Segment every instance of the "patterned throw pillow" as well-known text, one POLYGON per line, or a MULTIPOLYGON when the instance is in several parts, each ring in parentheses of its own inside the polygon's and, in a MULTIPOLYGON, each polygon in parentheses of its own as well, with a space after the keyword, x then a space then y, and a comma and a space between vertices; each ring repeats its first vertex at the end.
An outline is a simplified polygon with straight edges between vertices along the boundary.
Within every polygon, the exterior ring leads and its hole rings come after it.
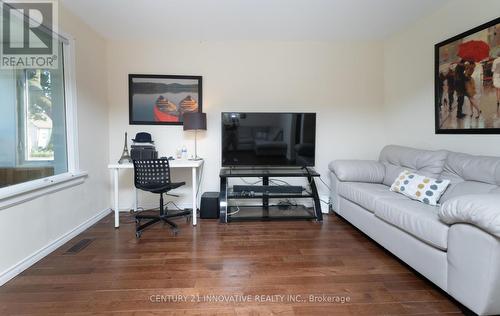
POLYGON ((391 191, 400 193, 405 195, 412 199, 431 205, 436 206, 440 198, 450 183, 450 180, 439 180, 424 176, 405 170, 398 177, 392 185, 390 189, 391 191))

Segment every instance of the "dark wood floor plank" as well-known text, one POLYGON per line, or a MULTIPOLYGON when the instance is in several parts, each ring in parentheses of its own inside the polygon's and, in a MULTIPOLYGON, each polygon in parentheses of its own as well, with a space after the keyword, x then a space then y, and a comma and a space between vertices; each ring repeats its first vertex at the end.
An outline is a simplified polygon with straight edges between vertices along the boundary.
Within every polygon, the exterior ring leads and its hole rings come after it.
POLYGON ((133 219, 128 215, 122 215, 122 224, 119 230, 114 230, 112 217, 108 216, 0 288, 0 315, 260 315, 403 315, 440 314, 461 315, 459 308, 437 289, 347 223, 334 216, 326 216, 322 224, 311 222, 253 222, 222 225, 213 220, 204 220, 195 228, 181 220, 177 221, 181 229, 179 235, 174 237, 168 228, 158 225, 145 232, 140 240, 135 239, 133 219), (76 255, 64 253, 85 237, 93 241, 76 255), (228 300, 237 297, 251 297, 252 301, 238 302, 228 300), (320 301, 323 296, 345 300, 330 302, 320 301), (282 296, 281 300, 264 300, 282 296), (164 297, 163 301, 154 301, 158 297, 164 297), (173 302, 173 297, 184 298, 173 302))

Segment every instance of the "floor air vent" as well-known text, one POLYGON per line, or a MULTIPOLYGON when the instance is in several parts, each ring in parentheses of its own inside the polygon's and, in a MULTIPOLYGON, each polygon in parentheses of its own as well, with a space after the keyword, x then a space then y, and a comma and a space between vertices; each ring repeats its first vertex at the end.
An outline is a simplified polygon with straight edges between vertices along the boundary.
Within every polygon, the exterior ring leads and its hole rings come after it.
POLYGON ((82 239, 70 248, 63 254, 67 255, 71 255, 79 253, 81 251, 87 247, 94 239, 82 239))

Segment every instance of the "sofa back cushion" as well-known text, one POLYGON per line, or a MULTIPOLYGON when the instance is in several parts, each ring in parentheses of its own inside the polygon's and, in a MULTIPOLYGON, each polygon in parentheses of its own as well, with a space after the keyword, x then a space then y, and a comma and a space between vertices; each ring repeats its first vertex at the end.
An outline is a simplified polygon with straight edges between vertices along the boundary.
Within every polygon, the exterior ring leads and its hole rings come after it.
POLYGON ((443 170, 447 158, 448 152, 444 150, 435 151, 423 150, 400 146, 392 145, 388 145, 381 151, 379 161, 386 166, 386 171, 383 183, 388 186, 391 186, 400 173, 407 170, 426 176, 439 179, 443 170))
POLYGON ((475 156, 461 153, 449 152, 441 178, 451 180, 451 185, 444 194, 441 199, 442 203, 452 198, 463 195, 472 194, 500 193, 500 157, 475 156))

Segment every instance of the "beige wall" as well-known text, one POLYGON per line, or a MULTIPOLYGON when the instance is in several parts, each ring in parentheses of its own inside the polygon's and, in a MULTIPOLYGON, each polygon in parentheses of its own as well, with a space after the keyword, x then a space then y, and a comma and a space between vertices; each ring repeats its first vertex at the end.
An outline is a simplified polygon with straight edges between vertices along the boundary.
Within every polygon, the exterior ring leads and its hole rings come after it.
POLYGON ((447 39, 498 17, 500 10, 500 0, 483 0, 479 1, 461 0, 453 0, 441 9, 419 21, 412 27, 398 34, 386 42, 384 47, 385 81, 385 115, 387 119, 388 142, 424 148, 441 148, 470 153, 500 156, 500 137, 496 135, 434 135, 434 44, 447 39))
MULTIPOLYGON (((105 41, 77 18, 61 8, 61 28, 76 38, 76 59, 80 161, 82 169, 89 172, 89 177, 84 184, 0 211, 0 240, 16 240, 16 243, 2 243, 0 273, 45 246, 111 205, 111 194, 107 164, 118 160, 122 151, 124 131, 132 136, 139 131, 151 131, 162 156, 172 155, 184 144, 193 152, 193 133, 183 131, 181 126, 129 126, 128 121, 128 73, 202 75, 204 79, 204 110, 208 115, 208 130, 199 136, 199 154, 207 159, 201 192, 218 189, 218 175, 220 164, 220 111, 317 111, 317 169, 327 180, 327 165, 331 160, 346 158, 375 159, 384 144, 395 143, 426 148, 445 148, 473 153, 500 155, 498 136, 434 136, 433 47, 436 43, 496 17, 500 9, 500 1, 482 0, 480 7, 474 1, 454 0, 440 10, 383 43, 234 41, 230 42, 171 42, 166 39, 145 42, 105 41)), ((132 193, 131 172, 122 174, 123 193, 132 193)), ((141 205, 148 207, 156 205, 157 197, 141 195, 141 205)), ((121 205, 124 209, 132 206, 131 194, 122 194, 121 205)), ((175 171, 174 178, 189 179, 189 172, 175 171)), ((189 195, 185 188, 180 203, 189 204, 189 195)))
MULTIPOLYGON (((172 42, 166 39, 148 42, 134 42, 110 41, 107 46, 107 57, 110 141, 109 157, 111 161, 118 161, 123 147, 123 132, 128 131, 130 137, 139 131, 151 131, 161 156, 175 155, 175 150, 185 144, 190 152, 194 150, 192 133, 183 131, 181 126, 129 126, 128 121, 128 74, 187 74, 203 76, 203 109, 208 115, 208 130, 199 136, 199 154, 207 159, 203 184, 201 191, 218 190, 220 161, 220 111, 304 111, 317 112, 317 170, 327 179, 327 165, 334 158, 376 158, 381 147, 386 143, 383 137, 382 127, 383 79, 383 52, 381 43, 369 43, 275 42, 260 41, 252 42, 172 42)), ((132 193, 131 173, 123 173, 122 182, 129 181, 123 193, 132 193)), ((121 207, 132 207, 131 194, 122 194, 121 207)), ((174 176, 179 179, 189 178, 189 174, 177 171, 174 176)), ((157 198, 146 203, 143 199, 141 204, 149 207, 158 204, 157 198)), ((182 203, 189 203, 189 196, 184 189, 182 203)))
POLYGON ((0 234, 1 246, 0 275, 10 268, 67 233, 109 206, 109 186, 106 167, 108 159, 108 114, 106 100, 105 61, 104 62, 105 49, 104 40, 83 23, 75 16, 60 7, 60 24, 63 31, 72 35, 76 40, 76 74, 77 88, 79 152, 81 169, 90 173, 84 184, 44 196, 28 202, 6 209, 0 210, 0 234))

